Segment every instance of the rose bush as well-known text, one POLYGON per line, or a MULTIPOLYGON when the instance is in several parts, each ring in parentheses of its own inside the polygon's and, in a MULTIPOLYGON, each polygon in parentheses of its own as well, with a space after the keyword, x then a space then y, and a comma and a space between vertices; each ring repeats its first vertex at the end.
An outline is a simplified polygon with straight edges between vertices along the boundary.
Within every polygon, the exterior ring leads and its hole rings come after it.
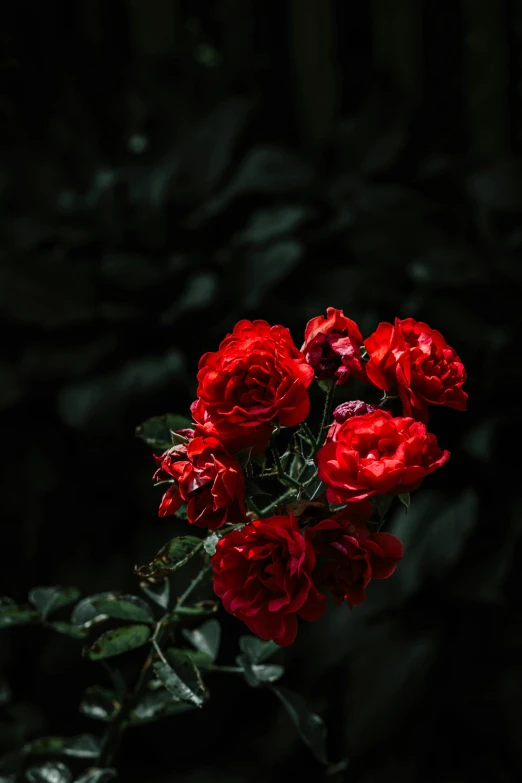
POLYGON ((442 405, 462 411, 466 409, 467 394, 462 388, 466 378, 466 372, 458 355, 446 342, 441 334, 424 323, 408 318, 403 320, 396 318, 394 323, 381 323, 373 334, 363 342, 370 360, 366 366, 367 377, 376 386, 384 391, 399 395, 403 405, 404 414, 427 422, 427 405, 442 405))
POLYGON ((378 410, 371 413, 347 419, 336 431, 334 439, 325 444, 317 454, 318 475, 327 487, 327 499, 333 503, 345 503, 379 494, 397 494, 410 492, 417 488, 424 477, 443 465, 449 457, 449 452, 441 450, 434 435, 426 431, 425 425, 409 417, 394 417, 386 411, 378 410))

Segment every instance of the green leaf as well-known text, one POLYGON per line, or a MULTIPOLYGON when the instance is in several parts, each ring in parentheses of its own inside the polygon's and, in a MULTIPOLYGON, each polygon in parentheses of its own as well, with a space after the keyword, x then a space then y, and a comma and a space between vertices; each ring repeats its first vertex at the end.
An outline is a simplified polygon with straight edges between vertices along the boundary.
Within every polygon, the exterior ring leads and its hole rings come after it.
POLYGON ((59 737, 55 736, 40 738, 24 745, 23 751, 25 755, 63 755, 76 758, 98 758, 100 750, 100 741, 98 738, 88 734, 85 734, 74 737, 59 737))
POLYGON ((193 630, 183 629, 182 633, 189 642, 198 650, 209 655, 213 662, 217 658, 221 637, 221 628, 219 622, 214 619, 210 619, 198 628, 193 630))
POLYGON ((117 771, 113 768, 90 768, 74 781, 77 783, 105 783, 117 777, 117 771))
POLYGON ((385 519, 387 513, 391 505, 393 498, 391 495, 378 495, 373 497, 373 503, 381 521, 385 519))
POLYGON ((39 616, 37 612, 26 607, 17 606, 16 604, 5 604, 0 606, 0 629, 8 628, 13 626, 26 625, 39 619, 39 616))
POLYGON ((202 615, 215 613, 219 607, 219 602, 207 600, 208 601, 202 601, 192 606, 183 605, 176 609, 176 613, 184 615, 202 615))
POLYGON ((252 447, 250 447, 240 451, 235 454, 235 458, 243 470, 245 469, 251 457, 252 447))
POLYGON ((92 602, 94 607, 101 614, 106 615, 111 618, 139 622, 152 622, 154 618, 150 606, 144 601, 136 596, 127 594, 108 594, 103 598, 96 599, 92 602))
POLYGON ((49 628, 61 634, 69 636, 76 639, 83 639, 87 636, 89 632, 87 628, 79 627, 66 622, 58 621, 55 621, 44 624, 49 628))
POLYGON ((204 539, 203 546, 204 550, 208 555, 213 556, 215 553, 217 544, 220 538, 221 537, 214 532, 204 539))
POLYGON ((10 702, 12 697, 12 692, 8 682, 2 678, 0 681, 0 707, 4 706, 10 702))
POLYGON ((172 648, 168 648, 168 652, 167 656, 171 664, 183 663, 183 657, 189 657, 190 659, 198 669, 205 671, 211 669, 213 666, 213 658, 209 653, 199 650, 172 648))
POLYGON ((148 691, 130 713, 130 721, 132 725, 139 725, 151 722, 170 715, 181 714, 194 708, 195 704, 190 704, 179 700, 164 688, 163 684, 158 681, 152 681, 160 684, 160 690, 157 689, 148 691))
POLYGON ((247 479, 245 483, 246 493, 247 497, 252 497, 262 495, 269 495, 270 493, 260 487, 256 482, 251 479, 247 479))
POLYGON ((54 611, 77 601, 80 597, 80 591, 74 587, 65 588, 57 586, 51 587, 36 587, 31 590, 29 594, 29 600, 41 614, 44 620, 54 611))
POLYGON ((274 664, 266 665, 252 664, 246 655, 244 654, 237 657, 236 661, 243 670, 243 674, 246 681, 251 687, 257 687, 263 684, 276 682, 284 673, 284 667, 274 664))
POLYGON ((95 685, 87 688, 79 707, 79 711, 84 715, 92 719, 106 722, 110 721, 119 710, 121 706, 118 700, 115 692, 101 686, 95 685))
POLYGON ((71 616, 71 622, 75 625, 88 628, 94 623, 108 618, 94 605, 98 600, 102 600, 108 598, 114 594, 110 592, 103 592, 86 597, 79 602, 74 609, 71 616))
POLYGON ((147 420, 141 424, 136 428, 136 436, 145 441, 145 443, 155 449, 166 450, 172 446, 172 438, 171 433, 181 429, 192 428, 193 424, 190 420, 180 415, 168 413, 162 416, 154 417, 147 420))
POLYGON ((330 379, 322 379, 317 381, 317 382, 319 386, 322 390, 323 392, 328 393, 330 392, 334 384, 334 383, 333 379, 329 378, 330 379))
POLYGON ((146 595, 163 609, 167 609, 169 605, 170 595, 170 582, 168 578, 161 578, 157 580, 149 580, 140 582, 140 587, 146 595))
POLYGON ((308 746, 318 760, 323 764, 328 764, 328 760, 326 750, 326 741, 327 731, 326 726, 322 718, 310 710, 304 699, 298 694, 286 688, 272 686, 270 687, 282 702, 295 725, 302 739, 308 746))
POLYGON ((45 762, 44 764, 32 767, 27 770, 25 774, 25 780, 29 783, 71 783, 72 779, 72 775, 70 771, 65 765, 60 762, 45 762))
POLYGON ((137 648, 146 644, 149 640, 151 631, 148 626, 141 624, 137 624, 118 628, 104 633, 88 648, 84 649, 84 655, 91 660, 99 660, 118 655, 137 648))
POLYGON ((155 673, 162 682, 167 690, 177 699, 181 701, 193 704, 198 707, 201 707, 208 696, 208 692, 201 678, 199 671, 187 655, 182 657, 175 655, 170 659, 173 666, 161 661, 153 664, 155 673))
POLYGON ((410 506, 410 494, 408 493, 402 493, 397 496, 400 501, 405 507, 406 508, 406 512, 409 510, 410 506))
POLYGON ((274 641, 264 641, 255 636, 247 635, 242 635, 239 640, 239 645, 242 652, 246 655, 249 662, 255 664, 261 663, 269 658, 281 648, 274 641))
POLYGON ((136 573, 141 577, 152 577, 163 576, 180 568, 203 547, 203 541, 193 536, 182 536, 173 539, 166 544, 157 554, 154 560, 148 564, 136 569, 136 573))

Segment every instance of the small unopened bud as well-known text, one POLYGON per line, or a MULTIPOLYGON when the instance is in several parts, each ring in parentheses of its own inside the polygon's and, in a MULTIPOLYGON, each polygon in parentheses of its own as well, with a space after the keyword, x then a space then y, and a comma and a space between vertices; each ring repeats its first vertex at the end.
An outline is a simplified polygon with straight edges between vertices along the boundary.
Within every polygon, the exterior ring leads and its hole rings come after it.
POLYGON ((333 414, 334 420, 338 423, 342 423, 348 419, 357 416, 359 416, 374 412, 376 410, 375 406, 366 403, 366 402, 359 400, 355 400, 342 403, 334 410, 333 414))

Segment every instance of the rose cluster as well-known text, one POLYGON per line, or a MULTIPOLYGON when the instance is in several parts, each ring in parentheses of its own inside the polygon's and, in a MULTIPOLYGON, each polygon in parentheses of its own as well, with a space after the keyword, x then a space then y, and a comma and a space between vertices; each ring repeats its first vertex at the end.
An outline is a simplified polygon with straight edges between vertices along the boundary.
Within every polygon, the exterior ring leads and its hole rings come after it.
POLYGON ((185 503, 188 523, 219 533, 215 553, 212 557, 214 588, 227 611, 243 621, 254 634, 286 646, 295 640, 299 618, 311 621, 321 617, 329 594, 337 605, 345 602, 352 608, 364 601, 370 580, 390 577, 404 553, 399 539, 381 530, 376 497, 404 495, 418 488, 424 478, 446 462, 450 453, 438 446, 436 436, 427 430, 429 405, 441 405, 465 411, 467 396, 462 387, 467 377, 461 360, 439 332, 411 318, 382 324, 364 341, 357 324, 340 310, 328 308, 327 315, 310 319, 299 351, 287 328, 260 320, 239 322, 215 352, 206 353, 199 362, 197 399, 191 407, 193 427, 175 433, 174 445, 157 459, 156 481, 169 484, 159 507, 159 516, 175 515, 185 503), (310 424, 310 386, 315 378, 326 394, 323 418, 318 435, 310 424), (331 402, 336 386, 345 396, 352 378, 365 385, 372 401, 344 400, 331 413, 331 402), (280 496, 260 509, 256 500, 273 492, 274 483, 280 496), (279 456, 278 440, 285 439, 286 454, 279 456))

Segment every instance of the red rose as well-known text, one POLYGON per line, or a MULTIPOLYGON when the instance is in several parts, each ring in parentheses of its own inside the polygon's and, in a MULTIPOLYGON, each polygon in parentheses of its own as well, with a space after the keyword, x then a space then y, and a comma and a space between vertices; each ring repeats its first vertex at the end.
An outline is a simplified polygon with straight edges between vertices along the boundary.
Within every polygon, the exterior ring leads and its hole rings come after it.
POLYGON ((272 639, 281 646, 289 645, 295 640, 298 624, 297 615, 306 620, 317 620, 323 612, 326 598, 315 586, 311 575, 316 562, 312 545, 302 535, 293 514, 289 516, 276 516, 251 522, 241 529, 230 532, 219 541, 212 562, 214 577, 214 590, 221 599, 226 610, 243 621, 253 633, 265 640, 272 639))
POLYGON ((461 388, 467 376, 461 360, 439 332, 430 328, 427 324, 409 318, 402 320, 395 318, 395 325, 381 322, 375 332, 364 343, 369 359, 366 368, 367 377, 376 386, 385 391, 399 394, 404 408, 404 413, 426 422, 427 416, 426 405, 444 405, 459 410, 465 410, 468 394, 461 388))
POLYGON ((347 599, 350 608, 363 602, 366 598, 365 589, 372 578, 381 579, 389 577, 394 571, 398 562, 403 557, 403 546, 399 539, 387 533, 377 533, 371 534, 365 524, 371 518, 372 506, 368 500, 353 503, 342 511, 312 527, 307 528, 306 536, 312 543, 317 556, 318 565, 313 574, 315 582, 319 589, 331 591, 337 606, 347 599))
POLYGON ((158 481, 167 476, 173 478, 174 482, 164 495, 159 510, 159 516, 171 515, 182 505, 183 501, 187 502, 188 523, 207 529, 214 530, 221 527, 227 522, 237 523, 246 520, 245 499, 245 482, 243 472, 237 460, 228 453, 217 439, 210 437, 194 437, 187 446, 175 447, 178 451, 173 455, 174 449, 169 450, 161 457, 155 457, 161 467, 154 476, 158 481), (183 448, 185 452, 185 460, 179 456, 183 448))
POLYGON ((377 410, 372 413, 347 419, 336 432, 335 439, 325 444, 319 451, 316 457, 319 478, 327 485, 327 499, 333 503, 344 503, 380 494, 408 493, 418 487, 424 477, 444 464, 449 456, 449 452, 440 450, 435 435, 426 432, 425 425, 409 417, 394 417, 386 411, 377 410))
POLYGON ((233 332, 220 343, 218 351, 205 354, 200 360, 198 376, 198 399, 191 408, 199 431, 218 436, 222 443, 232 452, 253 446, 256 451, 262 451, 270 438, 275 422, 288 427, 297 425, 307 417, 310 407, 307 389, 313 378, 313 372, 293 342, 288 329, 281 326, 270 326, 266 321, 258 320, 253 322, 244 320, 235 325, 233 332))
POLYGON ((348 419, 355 416, 360 416, 377 410, 374 406, 360 400, 355 400, 342 403, 333 410, 334 423, 330 427, 326 438, 326 442, 335 438, 337 431, 342 423, 348 419))
POLYGON ((187 444, 194 436, 194 430, 190 429, 183 429, 176 433, 187 439, 187 442, 177 444, 166 451, 160 456, 153 454, 158 467, 152 479, 157 482, 171 482, 169 487, 163 496, 159 509, 158 514, 161 517, 172 515, 182 506, 183 500, 179 493, 177 481, 187 463, 187 444))
POLYGON ((353 372, 360 374, 362 370, 360 351, 362 336, 356 323, 343 315, 343 311, 329 307, 327 311, 327 316, 318 316, 309 321, 305 330, 305 341, 301 349, 305 356, 308 363, 314 370, 315 378, 319 380, 335 378, 338 385, 343 385, 353 372))

